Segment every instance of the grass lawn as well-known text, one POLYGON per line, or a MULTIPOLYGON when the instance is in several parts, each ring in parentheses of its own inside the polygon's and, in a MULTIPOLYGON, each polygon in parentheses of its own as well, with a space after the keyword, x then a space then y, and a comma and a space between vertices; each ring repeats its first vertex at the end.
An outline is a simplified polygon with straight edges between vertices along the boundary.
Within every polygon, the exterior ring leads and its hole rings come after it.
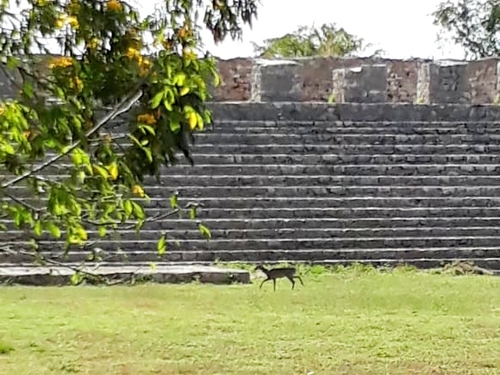
POLYGON ((11 287, 0 288, 0 375, 89 374, 97 375, 120 374, 249 374, 315 374, 371 374, 500 374, 500 278, 485 276, 453 276, 401 270, 390 273, 363 271, 355 268, 333 273, 310 273, 304 276, 305 288, 298 283, 292 292, 288 280, 278 280, 277 291, 272 292, 272 283, 266 283, 261 291, 258 282, 250 285, 215 286, 211 285, 150 285, 103 287, 71 287, 49 288, 11 287))

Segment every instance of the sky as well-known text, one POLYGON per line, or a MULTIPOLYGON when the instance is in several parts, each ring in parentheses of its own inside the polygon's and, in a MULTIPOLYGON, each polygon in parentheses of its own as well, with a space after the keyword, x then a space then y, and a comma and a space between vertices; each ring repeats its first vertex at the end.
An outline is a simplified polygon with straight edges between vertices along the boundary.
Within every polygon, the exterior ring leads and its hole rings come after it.
MULTIPOLYGON (((259 43, 268 38, 279 37, 293 31, 300 25, 320 25, 324 23, 334 23, 338 26, 385 51, 384 57, 401 59, 415 57, 441 59, 464 59, 464 54, 462 48, 450 44, 444 45, 437 42, 438 29, 432 23, 433 19, 431 13, 436 10, 440 0, 329 0, 261 0, 257 20, 251 29, 245 27, 242 42, 227 40, 216 47, 207 33, 204 37, 205 47, 215 56, 225 59, 253 56, 252 42, 259 43)), ((144 0, 141 5, 145 12, 153 12, 155 1, 145 4, 144 0)))

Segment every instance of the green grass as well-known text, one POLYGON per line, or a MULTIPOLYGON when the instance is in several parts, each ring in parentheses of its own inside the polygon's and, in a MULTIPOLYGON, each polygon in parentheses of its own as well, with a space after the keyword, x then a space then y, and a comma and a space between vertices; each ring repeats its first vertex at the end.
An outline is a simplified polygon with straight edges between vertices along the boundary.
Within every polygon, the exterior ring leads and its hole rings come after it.
POLYGON ((0 375, 87 374, 211 374, 277 374, 359 374, 500 374, 500 278, 483 276, 449 276, 403 270, 385 273, 353 268, 331 273, 315 267, 304 277, 305 288, 298 283, 293 293, 287 280, 279 280, 276 293, 272 291, 272 283, 266 283, 261 291, 257 282, 252 285, 215 286, 211 285, 150 285, 105 287, 72 287, 50 288, 7 287, 0 289, 0 375))

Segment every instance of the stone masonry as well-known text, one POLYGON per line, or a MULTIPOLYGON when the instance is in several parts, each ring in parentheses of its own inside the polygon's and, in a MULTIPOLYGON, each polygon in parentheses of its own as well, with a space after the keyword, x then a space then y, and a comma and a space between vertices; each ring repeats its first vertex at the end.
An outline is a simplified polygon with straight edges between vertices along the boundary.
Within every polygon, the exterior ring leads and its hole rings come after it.
MULTIPOLYGON (((339 87, 358 87, 357 91, 380 90, 382 86, 385 93, 383 102, 402 103, 451 103, 491 104, 497 101, 499 75, 498 70, 499 59, 493 58, 467 62, 461 61, 434 61, 418 59, 408 60, 357 58, 316 58, 303 58, 283 61, 275 60, 264 62, 260 59, 242 58, 218 61, 218 66, 222 79, 222 85, 213 91, 214 101, 264 101, 319 101, 326 102, 333 93, 337 101, 342 102, 343 93, 339 92, 339 87), (278 96, 270 96, 269 86, 281 89, 278 96), (261 85, 266 86, 263 97, 260 96, 261 85), (264 80, 256 71, 266 71, 264 80), (346 74, 350 77, 346 82, 343 78, 346 74), (380 80, 386 80, 385 84, 379 84, 380 80)), ((380 102, 381 100, 365 96, 365 101, 380 102)), ((359 95, 351 91, 351 95, 359 95)), ((360 101, 356 99, 348 101, 360 101)))
MULTIPOLYGON (((280 61, 240 59, 218 61, 223 84, 214 91, 215 100, 210 104, 215 124, 196 136, 194 151, 195 166, 191 167, 185 162, 162 170, 159 183, 153 178, 146 178, 145 187, 152 200, 147 205, 148 215, 159 215, 169 209, 169 196, 177 190, 181 204, 196 202, 201 203, 200 218, 213 232, 209 243, 202 238, 194 221, 171 217, 147 224, 139 235, 133 230, 121 230, 119 240, 111 235, 97 243, 105 263, 118 265, 134 263, 140 267, 154 262, 173 263, 212 263, 216 261, 299 261, 334 264, 365 262, 380 264, 408 263, 424 267, 435 266, 458 259, 472 260, 483 266, 500 269, 500 127, 500 106, 488 105, 496 102, 499 76, 497 58, 470 62, 438 62, 418 60, 350 59, 317 58, 280 61), (158 235, 166 230, 170 238, 165 256, 159 257, 156 251, 158 235), (327 103, 331 95, 335 103, 327 103)), ((90 249, 73 249, 65 259, 58 258, 60 243, 46 236, 40 241, 42 255, 73 264, 88 258, 90 249)), ((9 230, 0 233, 0 244, 20 249, 28 245, 25 233, 0 220, 9 230)), ((26 265, 32 258, 22 255, 0 252, 0 268, 26 265)), ((46 169, 47 177, 64 174, 66 159, 58 165, 46 169)), ((20 187, 11 193, 14 197, 33 204, 26 188, 20 187)), ((113 124, 112 133, 126 131, 127 117, 113 124)))

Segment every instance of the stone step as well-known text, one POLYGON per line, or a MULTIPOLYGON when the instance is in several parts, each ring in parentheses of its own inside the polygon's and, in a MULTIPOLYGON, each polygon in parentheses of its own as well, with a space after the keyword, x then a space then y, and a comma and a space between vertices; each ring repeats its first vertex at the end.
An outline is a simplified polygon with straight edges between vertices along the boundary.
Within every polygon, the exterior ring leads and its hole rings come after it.
MULTIPOLYGON (((190 199, 193 197, 214 197, 221 198, 238 197, 250 199, 253 197, 258 198, 276 198, 299 197, 303 198, 316 197, 347 197, 352 198, 373 196, 377 197, 392 198, 420 197, 425 198, 444 198, 451 197, 455 198, 464 197, 472 198, 473 197, 500 197, 500 186, 383 186, 341 186, 337 187, 305 186, 276 187, 272 186, 240 187, 229 187, 216 186, 194 187, 180 187, 175 190, 179 192, 180 199, 190 199)), ((155 198, 156 202, 153 200, 152 206, 163 207, 165 203, 164 199, 155 198)))
MULTIPOLYGON (((392 163, 382 164, 360 163, 340 163, 305 165, 301 164, 195 164, 195 166, 178 165, 163 169, 166 175, 175 175, 190 176, 195 175, 228 176, 265 175, 351 175, 355 176, 378 175, 394 175, 398 176, 415 175, 477 175, 500 174, 500 163, 453 163, 444 158, 440 163, 392 163)), ((63 166, 52 166, 45 171, 44 177, 49 179, 54 177, 59 178, 70 177, 66 174, 67 168, 63 166)), ((0 178, 9 179, 14 175, 5 172, 0 173, 0 178)))
MULTIPOLYGON (((303 259, 297 261, 282 259, 271 261, 262 260, 252 261, 246 261, 246 263, 255 265, 263 263, 269 263, 273 265, 288 264, 297 264, 320 265, 329 267, 346 266, 357 264, 369 265, 382 268, 402 266, 407 265, 417 267, 421 269, 440 268, 454 261, 470 261, 480 267, 490 270, 495 275, 500 275, 500 258, 455 258, 451 259, 427 258, 420 258, 403 261, 396 259, 389 259, 367 260, 363 259, 347 260, 336 259, 316 260, 303 259)), ((143 269, 152 270, 152 262, 137 262, 133 263, 127 262, 102 262, 105 269, 111 267, 115 269, 119 267, 125 270, 129 270, 133 268, 132 272, 143 269)), ((10 263, 0 263, 0 268, 7 277, 8 282, 15 283, 12 279, 12 273, 17 272, 16 268, 23 267, 31 276, 37 268, 31 263, 18 264, 10 263)), ((154 263, 154 269, 157 270, 167 266, 183 267, 188 266, 213 265, 214 261, 184 262, 169 262, 159 261, 154 263)), ((233 274, 234 266, 241 264, 241 261, 230 261, 224 262, 220 261, 216 263, 220 266, 228 266, 226 270, 228 274, 233 274)), ((81 263, 70 263, 64 262, 65 267, 78 267, 81 263)), ((43 274, 47 274, 50 270, 59 269, 63 267, 51 267, 43 274)), ((88 267, 93 270, 97 265, 90 263, 88 267)), ((45 285, 39 281, 31 284, 40 285, 45 285)), ((65 280, 63 285, 67 285, 67 280, 65 280)), ((198 278, 199 273, 195 274, 198 278)), ((185 280, 186 283, 191 280, 185 280)), ((231 280, 234 281, 233 275, 231 280)))
MULTIPOLYGON (((311 239, 352 238, 390 238, 395 239, 409 237, 436 237, 440 236, 447 237, 495 237, 498 233, 498 227, 494 226, 484 227, 407 227, 385 228, 299 228, 261 229, 237 229, 221 230, 216 226, 211 228, 211 241, 222 240, 258 240, 262 238, 275 239, 285 239, 294 238, 311 239)), ((134 230, 122 230, 118 233, 111 232, 101 240, 108 241, 158 241, 160 234, 157 230, 143 229, 139 234, 134 230)), ((189 230, 172 229, 165 232, 171 240, 199 240, 205 238, 194 226, 189 230)), ((18 230, 12 230, 1 234, 1 240, 12 243, 18 241, 25 241, 27 236, 26 232, 18 230)), ((42 241, 50 241, 54 238, 47 232, 37 238, 42 241)), ((88 230, 88 236, 92 239, 99 238, 98 232, 94 230, 88 230)))
MULTIPOLYGON (((489 247, 500 246, 500 236, 448 236, 422 237, 409 236, 395 238, 373 237, 346 237, 314 238, 278 238, 240 239, 214 239, 207 241, 203 239, 181 240, 167 240, 167 251, 176 250, 183 252, 198 251, 210 251, 233 250, 249 251, 249 249, 262 250, 273 250, 286 248, 291 251, 313 249, 323 249, 334 250, 357 248, 363 249, 382 248, 391 249, 389 248, 434 247, 489 247)), ((124 240, 119 242, 106 240, 99 241, 97 246, 106 251, 114 251, 121 249, 128 252, 133 251, 156 251, 158 240, 124 240)), ((56 249, 63 249, 64 241, 38 241, 40 251, 52 251, 56 249)), ((12 249, 30 249, 30 243, 19 241, 3 241, 2 245, 12 249)))
MULTIPOLYGON (((250 274, 247 270, 237 269, 224 269, 219 267, 196 265, 183 266, 173 265, 164 265, 160 264, 153 269, 149 266, 141 266, 121 265, 117 267, 113 265, 109 265, 97 268, 91 267, 84 267, 82 271, 98 276, 104 276, 108 280, 120 283, 125 283, 143 278, 148 281, 158 283, 187 283, 195 281, 202 283, 223 284, 231 284, 236 282, 243 283, 250 283, 250 274)), ((17 266, 16 267, 0 268, 0 282, 3 284, 12 284, 38 286, 65 286, 70 284, 71 277, 76 271, 63 266, 42 267, 38 266, 23 267, 17 266)))
MULTIPOLYGON (((113 252, 102 254, 102 261, 109 263, 117 263, 142 264, 151 262, 195 262, 199 263, 220 261, 225 262, 289 261, 301 261, 314 262, 331 260, 340 261, 356 261, 360 259, 367 261, 379 261, 385 259, 404 261, 418 260, 423 258, 430 259, 450 260, 457 259, 500 259, 500 247, 450 247, 424 248, 410 247, 390 249, 384 248, 362 249, 358 248, 337 250, 323 249, 300 249, 291 251, 282 249, 270 250, 222 250, 181 252, 183 251, 170 251, 160 258, 155 251, 133 251, 125 253, 113 252)), ((89 262, 89 264, 96 264, 89 259, 90 252, 72 251, 62 258, 59 253, 41 252, 45 259, 67 263, 89 262)), ((20 254, 10 254, 0 253, 0 263, 28 263, 34 261, 30 255, 20 254)))
POLYGON ((496 144, 454 144, 432 145, 425 144, 415 145, 385 144, 386 145, 374 144, 340 144, 336 145, 316 144, 300 144, 294 143, 277 145, 268 143, 256 145, 227 143, 227 144, 217 142, 215 143, 198 143, 193 147, 193 151, 197 153, 208 154, 275 154, 280 154, 287 153, 291 155, 296 154, 320 154, 327 153, 350 154, 364 154, 368 153, 383 154, 416 154, 420 155, 429 154, 453 154, 496 153, 500 152, 500 145, 496 144))
POLYGON ((495 174, 500 174, 500 164, 454 164, 448 163, 446 164, 380 164, 376 165, 370 164, 321 165, 287 165, 283 164, 267 165, 250 164, 245 165, 223 164, 218 165, 204 164, 195 165, 194 167, 176 166, 169 168, 170 174, 201 175, 199 174, 220 175, 264 175, 268 174, 277 175, 302 174, 307 175, 331 174, 344 175, 392 175, 396 176, 407 175, 431 175, 435 174, 448 175, 460 175, 465 174, 472 175, 495 174))
MULTIPOLYGON (((320 175, 337 176, 348 175, 352 176, 371 175, 412 175, 416 174, 439 175, 445 174, 452 175, 467 175, 473 173, 477 175, 497 174, 500 170, 500 156, 496 155, 477 157, 472 155, 468 157, 456 157, 449 155, 440 155, 411 157, 383 156, 374 158, 343 155, 315 163, 313 157, 303 162, 301 157, 275 158, 271 156, 265 160, 263 156, 245 163, 231 161, 224 163, 209 162, 205 160, 193 166, 188 165, 184 162, 172 166, 160 168, 161 179, 168 178, 173 175, 186 178, 195 174, 203 176, 236 176, 241 177, 259 175, 307 175, 316 176, 320 175)), ((73 166, 63 163, 45 168, 43 175, 47 180, 69 178, 68 169, 73 166)), ((6 180, 14 178, 14 174, 0 169, 0 178, 6 180)), ((156 185, 156 177, 146 177, 146 183, 156 185)))
POLYGON ((248 209, 252 208, 259 209, 302 209, 325 208, 338 208, 342 209, 357 208, 390 208, 404 210, 408 208, 449 208, 453 207, 500 208, 500 197, 454 197, 450 196, 446 197, 380 197, 376 196, 354 197, 306 197, 264 198, 228 197, 224 198, 208 197, 191 197, 184 196, 182 201, 195 201, 203 205, 203 212, 210 212, 214 209, 248 209))
POLYGON ((370 133, 358 133, 352 134, 319 132, 315 133, 301 134, 296 134, 292 132, 286 134, 282 134, 271 132, 259 134, 247 133, 231 133, 213 132, 201 133, 196 135, 196 144, 238 144, 253 145, 272 144, 279 145, 312 143, 319 144, 344 145, 395 145, 454 145, 458 144, 471 145, 477 144, 496 145, 500 140, 500 134, 420 134, 378 133, 373 131, 370 133))
MULTIPOLYGON (((500 216, 500 207, 481 207, 457 205, 456 207, 436 207, 432 206, 428 207, 408 207, 404 208, 396 207, 338 207, 334 208, 330 207, 326 208, 322 207, 314 208, 280 208, 272 207, 263 209, 254 207, 250 208, 222 208, 202 209, 198 210, 197 219, 204 222, 208 219, 215 220, 223 219, 228 220, 276 219, 297 219, 301 220, 308 219, 350 219, 355 220, 359 219, 372 218, 386 219, 387 218, 413 218, 418 217, 441 218, 455 218, 459 217, 468 218, 475 218, 479 217, 486 218, 500 216)), ((147 213, 150 216, 159 216, 166 211, 162 209, 149 209, 147 213)))
POLYGON ((168 187, 179 189, 188 186, 232 186, 245 187, 264 186, 285 187, 290 186, 294 187, 301 186, 355 186, 374 186, 378 185, 387 186, 418 186, 422 185, 429 186, 500 186, 500 175, 491 174, 475 175, 474 176, 465 174, 448 176, 435 174, 431 175, 388 176, 383 174, 377 175, 334 175, 328 174, 307 176, 298 174, 290 175, 247 175, 243 176, 227 175, 209 175, 204 173, 196 176, 191 175, 173 174, 161 177, 162 187, 148 187, 148 191, 156 194, 155 189, 164 189, 168 187))
MULTIPOLYGON (((280 218, 290 219, 293 218, 314 218, 318 219, 325 218, 349 218, 354 219, 361 218, 416 217, 495 217, 500 216, 500 207, 472 207, 461 206, 457 207, 416 207, 400 209, 400 208, 378 208, 369 207, 347 208, 267 208, 264 210, 260 208, 232 209, 223 208, 206 210, 201 210, 198 215, 199 220, 212 219, 253 219, 280 218)), ((151 210, 152 215, 162 211, 156 212, 151 210)))
MULTIPOLYGON (((159 185, 154 178, 147 178, 144 185, 147 189, 149 195, 156 196, 169 195, 173 192, 184 187, 197 186, 244 187, 249 188, 262 186, 271 187, 329 186, 333 188, 339 186, 350 186, 354 187, 371 186, 433 186, 445 188, 449 186, 476 186, 480 187, 493 186, 500 186, 500 175, 493 174, 473 175, 462 174, 458 175, 439 175, 435 174, 429 175, 388 176, 383 174, 375 175, 333 175, 329 174, 315 175, 292 174, 286 175, 209 175, 204 173, 197 175, 184 175, 179 173, 161 176, 159 185)), ((19 185, 9 189, 14 194, 25 194, 26 187, 19 185)), ((48 179, 54 179, 58 176, 50 175, 44 175, 48 179)))
MULTIPOLYGON (((359 164, 423 164, 427 163, 434 164, 450 163, 454 164, 458 163, 463 164, 500 164, 500 154, 428 154, 424 155, 408 154, 394 154, 390 155, 378 154, 334 154, 336 153, 312 155, 311 154, 299 155, 275 154, 202 154, 196 153, 192 155, 196 163, 223 165, 232 164, 267 164, 274 165, 278 164, 313 165, 320 164, 324 165, 359 164)), ((55 173, 58 175, 66 173, 68 168, 74 165, 68 162, 58 163, 54 168, 46 168, 47 174, 55 173)), ((190 166, 189 162, 182 157, 176 165, 183 166, 190 166)), ((162 168, 162 172, 167 174, 170 172, 169 168, 162 168)))
POLYGON ((358 122, 354 123, 348 122, 344 123, 338 122, 274 122, 270 123, 254 122, 231 122, 217 121, 213 126, 209 126, 202 132, 196 133, 195 137, 205 134, 293 134, 301 135, 312 134, 406 134, 444 134, 496 135, 500 133, 497 123, 492 122, 488 123, 461 123, 457 122, 447 123, 416 123, 406 122, 394 123, 372 122, 358 122))
MULTIPOLYGON (((289 219, 280 217, 268 219, 214 219, 208 218, 203 220, 203 224, 207 226, 211 231, 244 230, 268 230, 283 229, 290 230, 294 229, 303 230, 313 229, 318 230, 335 230, 346 229, 355 230, 393 228, 437 228, 441 227, 448 228, 458 227, 465 228, 495 228, 500 227, 500 217, 420 217, 416 217, 385 217, 379 218, 375 217, 363 218, 305 218, 289 219)), ((197 221, 189 219, 181 219, 175 220, 171 219, 152 222, 146 222, 142 231, 156 231, 156 236, 163 231, 193 231, 199 234, 197 227, 197 221)), ((16 232, 17 229, 11 220, 0 220, 0 224, 6 226, 8 232, 16 232)), ((125 225, 132 225, 134 222, 126 222, 125 225)), ((95 226, 89 226, 89 230, 94 230, 95 226)), ((2 233, 0 237, 4 238, 2 233)))
MULTIPOLYGON (((338 154, 304 155, 291 155, 281 154, 273 155, 251 154, 215 155, 213 154, 195 154, 193 158, 195 163, 200 162, 207 164, 297 164, 305 165, 318 164, 391 164, 396 163, 413 164, 431 163, 429 164, 452 163, 481 164, 496 164, 500 163, 500 155, 496 154, 429 154, 425 155, 405 154, 395 154, 391 155, 375 154, 338 154)), ((189 165, 188 161, 181 159, 178 165, 189 165)))
POLYGON ((319 119, 303 121, 294 119, 282 120, 272 119, 274 120, 249 120, 245 119, 233 120, 225 118, 214 119, 212 124, 206 127, 207 130, 213 127, 226 127, 230 128, 239 126, 244 128, 255 127, 272 128, 277 127, 298 127, 302 126, 319 127, 331 126, 338 127, 374 127, 378 126, 383 127, 419 127, 442 128, 469 127, 473 128, 490 127, 495 128, 498 122, 490 120, 483 120, 473 121, 468 119, 464 120, 446 120, 436 121, 432 120, 426 121, 394 120, 375 121, 363 119, 355 120, 323 120, 319 119))
MULTIPOLYGON (((491 144, 427 144, 423 143, 418 145, 390 144, 352 144, 344 143, 335 145, 333 144, 299 143, 295 142, 287 144, 274 144, 264 141, 264 144, 258 144, 254 145, 242 143, 223 143, 219 142, 211 143, 204 143, 198 142, 192 147, 192 151, 196 159, 196 155, 211 155, 215 157, 222 155, 267 155, 271 156, 278 155, 286 155, 290 157, 301 157, 305 155, 312 155, 316 156, 329 155, 341 155, 342 157, 362 155, 413 155, 417 156, 430 155, 454 155, 497 154, 500 150, 500 145, 498 142, 491 144)), ((176 154, 180 161, 184 159, 181 154, 176 154)), ((199 162, 203 162, 205 156, 198 158, 199 162)), ((45 158, 50 158, 54 154, 48 153, 45 158)), ((61 161, 65 160, 69 163, 69 159, 62 159, 61 161)))
POLYGON ((492 122, 500 120, 500 112, 497 106, 491 105, 480 106, 465 104, 443 104, 422 105, 395 103, 351 103, 301 102, 260 103, 256 102, 229 102, 217 103, 213 102, 208 105, 214 119, 222 118, 228 121, 290 121, 288 120, 309 122, 316 121, 395 121, 429 121, 438 122, 443 121, 492 122))
MULTIPOLYGON (((273 210, 285 209, 302 210, 325 209, 338 210, 361 209, 389 209, 398 210, 436 208, 458 209, 464 207, 485 208, 500 208, 500 197, 459 197, 442 195, 442 197, 425 197, 421 196, 407 197, 366 196, 362 197, 280 197, 266 198, 256 197, 251 198, 243 197, 189 197, 184 195, 180 201, 181 206, 192 201, 201 205, 200 213, 211 214, 217 210, 273 210)), ((170 202, 167 194, 163 200, 156 199, 150 203, 144 203, 149 215, 161 216, 166 210, 170 210, 170 202)), ((316 215, 307 214, 308 218, 316 215)))
MULTIPOLYGON (((368 197, 376 197, 376 199, 435 199, 439 198, 466 199, 476 198, 481 200, 500 197, 500 186, 394 186, 387 185, 383 186, 287 186, 245 186, 237 187, 229 186, 225 187, 221 186, 186 186, 175 189, 155 188, 148 188, 148 192, 151 196, 150 202, 144 202, 145 207, 160 208, 170 208, 170 202, 167 198, 176 191, 179 195, 179 201, 183 204, 188 201, 194 201, 205 202, 210 205, 217 204, 214 200, 230 200, 241 199, 243 207, 247 207, 250 200, 256 200, 255 205, 262 206, 261 200, 275 200, 277 205, 281 205, 283 200, 291 198, 290 202, 299 199, 309 202, 313 199, 372 199, 368 197)), ((25 202, 36 207, 37 202, 47 202, 49 198, 24 198, 28 194, 25 190, 15 189, 13 195, 17 197, 22 197, 25 202)), ((142 202, 141 198, 132 198, 133 201, 142 202)), ((12 201, 9 197, 4 201, 12 201)), ((230 204, 224 201, 224 205, 230 204)))
MULTIPOLYGON (((377 217, 344 219, 340 218, 324 218, 318 219, 314 218, 290 219, 281 218, 267 219, 206 219, 202 222, 212 230, 220 230, 253 229, 257 230, 264 229, 268 230, 281 229, 318 229, 360 229, 373 228, 377 229, 386 228, 417 227, 443 227, 447 228, 454 227, 494 227, 492 228, 500 227, 500 216, 487 218, 481 217, 417 217, 413 218, 403 217, 398 217, 376 218, 377 217)), ((193 220, 185 219, 179 220, 166 220, 154 223, 146 223, 144 227, 151 230, 190 230, 194 228, 193 220)), ((5 222, 0 220, 0 224, 5 222)))

